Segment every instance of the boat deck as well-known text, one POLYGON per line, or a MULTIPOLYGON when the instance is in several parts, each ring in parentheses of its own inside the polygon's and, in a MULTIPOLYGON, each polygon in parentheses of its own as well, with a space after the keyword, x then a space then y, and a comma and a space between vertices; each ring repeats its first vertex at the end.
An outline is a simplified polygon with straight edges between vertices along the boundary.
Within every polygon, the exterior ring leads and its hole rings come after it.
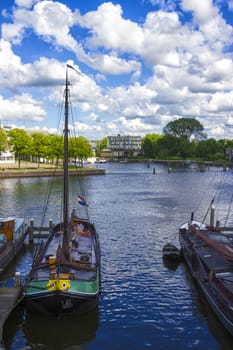
MULTIPOLYGON (((96 258, 93 235, 91 233, 87 236, 83 236, 80 232, 72 232, 72 239, 70 249, 70 253, 72 257, 72 261, 76 262, 81 264, 79 269, 72 269, 73 273, 75 270, 75 279, 86 280, 91 280, 96 278, 96 273, 95 269, 96 263, 96 258), (85 265, 88 267, 85 269, 85 265)), ((48 266, 49 261, 49 257, 53 257, 56 259, 58 247, 62 245, 63 233, 59 232, 54 235, 47 248, 46 253, 42 261, 42 268, 38 269, 34 271, 34 275, 41 280, 48 279, 51 272, 56 272, 56 269, 54 269, 50 266, 48 266)))
MULTIPOLYGON (((212 247, 199 238, 191 233, 187 235, 185 233, 184 238, 190 241, 192 246, 196 253, 201 259, 205 264, 209 270, 213 271, 214 273, 228 271, 233 271, 233 262, 229 261, 221 254, 212 247)), ((233 250, 233 243, 232 239, 231 239, 226 236, 219 233, 213 232, 207 232, 206 235, 216 242, 221 244, 226 245, 233 250)))
POLYGON ((215 273, 220 272, 228 271, 232 271, 233 273, 233 266, 232 262, 227 261, 224 257, 217 252, 213 250, 214 249, 207 246, 202 248, 194 249, 198 252, 197 253, 201 259, 209 269, 215 273))

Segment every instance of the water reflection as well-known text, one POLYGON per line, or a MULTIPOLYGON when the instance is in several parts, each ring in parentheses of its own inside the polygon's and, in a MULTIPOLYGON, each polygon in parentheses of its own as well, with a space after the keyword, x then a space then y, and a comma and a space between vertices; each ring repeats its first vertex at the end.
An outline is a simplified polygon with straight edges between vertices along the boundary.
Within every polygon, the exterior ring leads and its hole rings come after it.
POLYGON ((80 346, 95 339, 99 323, 99 309, 97 308, 81 316, 73 315, 60 318, 48 317, 49 316, 44 317, 30 313, 21 306, 18 306, 12 313, 5 324, 3 336, 4 342, 6 349, 25 348, 25 337, 26 339, 27 349, 50 349, 59 350, 80 349, 80 346))
MULTIPOLYGON (((230 350, 232 346, 232 338, 226 331, 205 302, 184 263, 172 264, 163 261, 162 249, 166 243, 171 242, 179 247, 177 231, 180 224, 190 219, 190 213, 194 211, 196 218, 202 218, 224 175, 222 198, 226 203, 221 213, 227 213, 227 197, 231 197, 233 180, 232 173, 224 173, 219 169, 212 167, 204 173, 175 171, 169 174, 166 166, 156 164, 156 175, 144 164, 108 164, 102 164, 106 169, 106 176, 86 177, 90 214, 100 236, 103 292, 99 305, 99 311, 87 317, 85 322, 75 317, 63 324, 62 320, 42 318, 34 314, 28 314, 22 309, 18 308, 8 320, 4 329, 4 335, 9 350, 55 349, 72 350, 82 348, 108 350, 130 349, 139 350, 147 348, 161 350, 191 349, 196 350, 230 350)), ((44 178, 38 179, 9 179, 0 181, 0 210, 2 215, 16 213, 20 215, 25 211, 28 219, 34 218, 36 225, 41 223, 41 215, 48 179, 44 178)), ((14 266, 9 267, 3 277, 9 278, 15 270, 20 271, 23 279, 32 261, 33 247, 27 245, 22 254, 18 256, 14 266)), ((57 203, 60 199, 59 188, 60 179, 56 179, 46 223, 52 218, 55 223, 59 215, 57 203)), ((71 192, 75 195, 78 191, 78 184, 71 178, 71 192)))

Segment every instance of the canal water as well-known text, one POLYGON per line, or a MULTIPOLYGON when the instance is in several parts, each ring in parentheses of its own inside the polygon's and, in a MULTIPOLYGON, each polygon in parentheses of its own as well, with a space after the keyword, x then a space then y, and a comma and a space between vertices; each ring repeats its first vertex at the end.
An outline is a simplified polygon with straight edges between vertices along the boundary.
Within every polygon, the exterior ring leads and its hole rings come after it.
MULTIPOLYGON (((216 211, 216 219, 221 219, 223 224, 232 220, 228 205, 231 199, 233 186, 233 175, 231 169, 224 172, 222 168, 211 167, 204 172, 192 166, 174 167, 172 172, 168 173, 166 165, 153 164, 107 163, 97 165, 106 169, 106 176, 90 176, 83 179, 87 193, 91 218, 94 222, 100 236, 102 268, 102 292, 98 308, 82 317, 50 318, 28 313, 20 305, 11 315, 4 326, 4 338, 7 349, 45 350, 112 350, 135 349, 171 350, 194 349, 229 350, 233 348, 233 339, 223 327, 214 314, 193 281, 188 270, 183 262, 174 265, 163 260, 162 249, 166 243, 173 243, 179 247, 177 232, 180 225, 189 219, 192 211, 196 219, 203 220, 212 197, 216 196, 216 206, 221 201, 224 207, 216 211)), ((49 178, 22 178, 18 179, 0 179, 0 216, 11 215, 25 216, 29 219, 34 218, 36 225, 41 223, 43 202, 49 178)), ((16 271, 20 271, 23 280, 30 266, 33 248, 26 243, 23 252, 9 268, 3 277, 7 279, 16 271)), ((48 214, 44 221, 47 226, 49 219, 59 220, 60 186, 61 179, 56 179, 48 214)), ((73 176, 71 190, 75 196, 80 188, 73 176)))

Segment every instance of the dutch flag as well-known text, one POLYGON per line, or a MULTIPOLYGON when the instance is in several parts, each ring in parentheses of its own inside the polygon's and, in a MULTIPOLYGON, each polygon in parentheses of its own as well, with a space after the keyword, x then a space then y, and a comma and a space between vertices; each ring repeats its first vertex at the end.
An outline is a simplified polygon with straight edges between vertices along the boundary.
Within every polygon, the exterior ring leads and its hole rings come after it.
POLYGON ((84 198, 80 195, 77 195, 78 203, 83 206, 88 206, 88 204, 84 198))

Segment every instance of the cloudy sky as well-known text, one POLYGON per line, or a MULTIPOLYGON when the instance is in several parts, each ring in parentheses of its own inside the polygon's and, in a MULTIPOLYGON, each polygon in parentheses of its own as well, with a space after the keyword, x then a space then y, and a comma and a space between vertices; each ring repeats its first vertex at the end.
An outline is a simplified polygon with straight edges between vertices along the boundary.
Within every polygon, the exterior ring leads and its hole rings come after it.
POLYGON ((180 117, 197 118, 203 125, 209 137, 221 138, 228 137, 233 138, 233 91, 233 0, 122 0, 114 1, 82 0, 0 0, 0 118, 3 124, 11 125, 29 130, 42 130, 55 133, 58 124, 59 108, 63 94, 66 64, 73 65, 81 74, 70 71, 72 104, 78 116, 78 133, 90 139, 100 139, 109 135, 144 135, 148 133, 162 133, 162 129, 168 122, 180 117))

